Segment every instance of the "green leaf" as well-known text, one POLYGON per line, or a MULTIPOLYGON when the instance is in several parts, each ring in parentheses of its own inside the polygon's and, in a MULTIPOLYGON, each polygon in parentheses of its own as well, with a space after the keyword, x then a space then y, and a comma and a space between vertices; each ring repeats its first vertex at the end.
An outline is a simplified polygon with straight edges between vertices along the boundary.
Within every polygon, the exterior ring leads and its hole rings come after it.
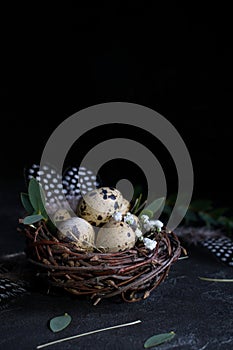
POLYGON ((144 209, 141 212, 139 216, 144 215, 148 215, 150 219, 151 218, 154 217, 155 214, 163 204, 165 200, 165 197, 160 197, 162 198, 159 198, 155 200, 144 209), (151 215, 152 212, 152 216, 149 216, 148 213, 151 215))
POLYGON ((132 213, 136 213, 140 205, 142 198, 142 193, 141 193, 138 198, 136 198, 135 202, 131 211, 132 213))
POLYGON ((43 192, 41 187, 39 183, 35 178, 31 178, 30 182, 29 183, 29 188, 28 190, 29 194, 29 198, 32 205, 36 213, 40 214, 40 212, 43 216, 43 217, 47 219, 48 217, 47 213, 44 206, 44 201, 45 203, 43 192))
POLYGON ((211 216, 215 219, 217 219, 229 210, 228 208, 219 208, 215 209, 210 212, 211 216))
POLYGON ((57 228, 52 221, 48 218, 47 223, 46 221, 46 225, 49 231, 53 234, 55 234, 57 232, 57 228))
POLYGON ((29 197, 31 203, 34 209, 34 210, 38 212, 40 208, 39 206, 40 196, 40 189, 39 184, 35 178, 31 178, 28 189, 29 197))
POLYGON ((233 219, 231 218, 226 217, 224 216, 220 216, 217 220, 218 223, 224 226, 228 227, 232 229, 233 227, 233 219))
POLYGON ((34 209, 33 211, 33 207, 30 201, 29 196, 27 193, 21 193, 20 196, 21 197, 21 201, 26 211, 29 215, 33 213, 34 209))
POLYGON ((50 325, 50 329, 54 332, 58 332, 64 329, 70 324, 72 319, 71 316, 66 313, 62 316, 58 316, 51 319, 49 325, 50 325))
POLYGON ((153 211, 145 209, 140 213, 139 217, 142 215, 146 215, 150 218, 148 219, 152 219, 154 215, 153 211))
POLYGON ((36 214, 38 215, 33 215, 27 216, 23 219, 23 223, 26 225, 29 225, 39 221, 45 218, 40 214, 36 214))
POLYGON ((151 336, 153 337, 148 338, 144 344, 144 348, 148 348, 156 346, 168 341, 170 341, 173 337, 174 339, 175 333, 173 331, 172 332, 159 334, 157 335, 151 336))
POLYGON ((217 225, 217 221, 212 218, 211 215, 207 214, 209 213, 202 212, 197 213, 199 214, 200 218, 204 221, 208 228, 209 226, 209 229, 212 225, 215 226, 217 225))

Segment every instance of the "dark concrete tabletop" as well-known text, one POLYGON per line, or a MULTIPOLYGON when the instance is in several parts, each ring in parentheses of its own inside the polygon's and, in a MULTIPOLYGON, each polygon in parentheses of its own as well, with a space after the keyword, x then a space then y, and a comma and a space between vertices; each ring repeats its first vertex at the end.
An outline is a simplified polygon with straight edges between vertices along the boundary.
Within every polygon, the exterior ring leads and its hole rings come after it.
MULTIPOLYGON (((157 347, 157 349, 208 350, 233 349, 233 285, 229 283, 208 282, 199 279, 199 276, 215 278, 232 278, 232 267, 226 266, 219 262, 202 248, 187 246, 188 258, 179 261, 173 265, 167 278, 157 289, 153 291, 149 298, 141 302, 131 304, 121 302, 117 300, 102 300, 97 306, 93 306, 91 301, 77 298, 71 295, 57 292, 46 293, 45 288, 32 289, 29 293, 20 297, 0 311, 0 349, 31 350, 44 343, 102 328, 140 320, 142 322, 132 326, 110 330, 105 332, 90 335, 77 339, 50 346, 47 349, 124 349, 141 350, 147 338, 155 334, 174 331, 176 335, 172 340, 157 347), (65 312, 72 316, 72 322, 68 327, 59 333, 53 333, 48 326, 48 322, 52 317, 61 315, 65 312)), ((0 198, 1 215, 0 255, 21 252, 24 248, 24 240, 16 230, 18 218, 21 214, 21 205, 19 199, 19 191, 25 190, 23 181, 17 182, 9 180, 2 185, 0 198)))

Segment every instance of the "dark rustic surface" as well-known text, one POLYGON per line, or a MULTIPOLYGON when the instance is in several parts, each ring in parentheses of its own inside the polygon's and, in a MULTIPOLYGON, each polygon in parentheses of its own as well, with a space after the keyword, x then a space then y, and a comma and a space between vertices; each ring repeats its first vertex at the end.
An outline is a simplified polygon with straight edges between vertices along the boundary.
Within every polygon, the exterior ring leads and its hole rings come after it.
MULTIPOLYGON (((46 4, 46 8, 37 5, 30 11, 20 2, 19 6, 10 6, 2 11, 2 71, 0 88, 1 106, 1 138, 2 162, 0 187, 0 255, 18 252, 24 248, 24 240, 16 231, 17 219, 21 212, 18 190, 23 190, 23 180, 18 183, 5 178, 14 177, 22 178, 22 169, 26 162, 32 163, 40 158, 44 145, 55 128, 64 120, 81 109, 100 103, 118 101, 137 103, 153 109, 169 120, 179 132, 190 152, 195 172, 195 192, 197 197, 205 197, 219 201, 221 206, 232 206, 232 170, 230 166, 232 143, 232 130, 229 126, 232 113, 232 12, 226 3, 196 6, 192 4, 160 4, 133 1, 128 3, 114 2, 111 9, 109 2, 90 5, 79 3, 68 8, 46 4)), ((88 302, 79 300, 67 295, 46 295, 44 290, 35 290, 19 299, 0 312, 0 349, 34 350, 36 345, 58 338, 130 321, 141 319, 141 324, 91 336, 47 348, 52 349, 143 349, 143 343, 147 337, 159 332, 176 331, 176 337, 169 343, 162 345, 157 349, 208 349, 233 349, 233 283, 211 283, 198 280, 199 275, 210 277, 232 277, 232 268, 225 266, 204 251, 197 249, 188 249, 189 258, 174 265, 166 281, 145 301, 138 304, 118 304, 107 299, 95 307, 88 302), (67 329, 56 335, 48 329, 47 322, 50 318, 68 311, 74 320, 67 329)), ((163 166, 169 185, 176 190, 177 180, 174 176, 174 169, 161 153, 155 153, 163 166)))
MULTIPOLYGON (((116 300, 104 300, 96 306, 92 306, 91 302, 84 299, 79 299, 67 294, 63 294, 56 291, 46 294, 46 287, 37 288, 35 282, 29 290, 29 294, 24 295, 12 302, 0 312, 0 349, 7 349, 28 350, 35 349, 37 345, 61 338, 123 323, 135 321, 140 319, 142 323, 126 328, 122 328, 88 336, 48 347, 48 349, 119 349, 129 349, 138 350, 143 349, 143 343, 152 334, 173 331, 177 334, 172 341, 156 347, 161 350, 170 349, 194 350, 209 349, 218 350, 233 349, 233 285, 229 283, 220 283, 208 282, 199 280, 198 276, 225 278, 232 278, 232 268, 221 264, 202 248, 186 247, 188 251, 188 259, 180 260, 172 266, 168 277, 151 295, 147 300, 133 304, 123 303, 116 300), (56 334, 52 333, 48 327, 49 318, 68 312, 72 317, 72 321, 68 328, 56 334)), ((17 224, 17 217, 22 213, 18 193, 25 188, 23 182, 17 183, 5 182, 1 192, 0 202, 2 218, 0 242, 0 255, 18 252, 24 249, 24 241, 16 230, 17 224)))

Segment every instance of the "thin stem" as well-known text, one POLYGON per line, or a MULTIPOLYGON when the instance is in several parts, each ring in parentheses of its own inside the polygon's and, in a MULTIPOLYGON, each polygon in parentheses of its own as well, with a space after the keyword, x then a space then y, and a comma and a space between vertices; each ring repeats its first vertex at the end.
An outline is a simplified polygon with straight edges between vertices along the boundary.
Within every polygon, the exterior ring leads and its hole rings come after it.
POLYGON ((212 278, 200 277, 198 278, 205 281, 216 282, 233 282, 233 279, 224 279, 212 278))
POLYGON ((73 336, 56 340, 48 343, 37 346, 37 349, 39 349, 52 345, 63 342, 67 341, 81 337, 92 334, 109 330, 118 328, 123 327, 134 325, 142 322, 140 321, 142 320, 138 320, 136 321, 124 324, 114 326, 101 329, 88 332, 73 336))

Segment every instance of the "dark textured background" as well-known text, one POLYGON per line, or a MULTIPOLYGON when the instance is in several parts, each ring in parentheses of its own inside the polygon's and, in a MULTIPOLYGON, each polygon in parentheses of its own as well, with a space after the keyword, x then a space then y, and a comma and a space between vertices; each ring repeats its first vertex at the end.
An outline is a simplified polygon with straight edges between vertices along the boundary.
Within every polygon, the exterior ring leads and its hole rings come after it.
MULTIPOLYGON (((187 145, 193 162, 195 177, 194 196, 212 198, 222 205, 231 205, 232 179, 232 172, 230 168, 232 143, 232 134, 230 123, 232 116, 232 49, 230 32, 231 28, 230 9, 225 5, 198 6, 169 4, 153 6, 139 2, 128 2, 124 5, 104 2, 98 5, 46 6, 35 6, 27 8, 22 5, 3 9, 2 50, 2 61, 1 98, 2 135, 6 136, 6 140, 1 139, 3 155, 1 177, 21 178, 24 165, 39 159, 45 143, 55 128, 69 116, 83 108, 99 103, 114 101, 120 101, 138 103, 155 110, 164 116, 175 126, 187 145)), ((172 174, 173 168, 160 157, 171 185, 171 192, 176 189, 172 174)))
MULTIPOLYGON (((231 160, 232 144, 232 130, 230 126, 232 115, 232 64, 231 15, 230 6, 219 4, 209 6, 164 4, 153 8, 148 4, 133 1, 122 4, 115 2, 92 5, 43 6, 39 3, 32 5, 20 4, 2 8, 1 15, 1 69, 0 91, 1 135, 0 141, 1 151, 0 195, 1 219, 0 254, 17 252, 24 248, 24 240, 16 230, 18 217, 23 214, 19 199, 19 191, 24 190, 23 171, 24 166, 38 160, 48 137, 63 120, 83 108, 99 103, 117 101, 138 103, 154 109, 168 119, 177 129, 187 145, 193 162, 195 178, 194 196, 210 198, 223 206, 231 206, 232 180, 231 160)), ((177 335, 171 343, 163 345, 157 349, 208 350, 232 349, 232 284, 202 282, 198 279, 199 275, 211 277, 232 278, 232 268, 223 265, 198 248, 188 249, 189 259, 178 262, 173 268, 169 277, 148 300, 137 305, 119 304, 108 300, 93 308, 90 303, 62 295, 47 295, 39 290, 17 301, 0 314, 0 349, 35 349, 36 345, 59 337, 67 336, 138 319, 143 320, 141 325, 88 337, 51 348, 56 349, 73 349, 76 344, 83 349, 141 349, 146 338, 156 333, 174 330, 177 335), (58 336, 53 335, 47 326, 48 319, 65 312, 70 313, 73 319, 72 325, 58 336)), ((170 160, 161 158, 172 192, 176 185, 172 175, 170 160)))

